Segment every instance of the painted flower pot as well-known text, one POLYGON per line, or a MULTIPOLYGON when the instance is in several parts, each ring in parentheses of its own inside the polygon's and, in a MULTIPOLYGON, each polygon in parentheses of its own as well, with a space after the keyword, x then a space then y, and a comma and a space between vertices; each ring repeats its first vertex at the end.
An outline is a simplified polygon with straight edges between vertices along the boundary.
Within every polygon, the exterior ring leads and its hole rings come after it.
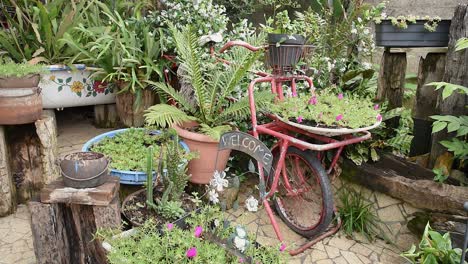
POLYGON ((416 23, 408 23, 408 26, 405 30, 394 26, 390 20, 383 20, 380 24, 375 24, 375 32, 376 46, 389 47, 447 47, 449 40, 449 34, 451 22, 450 20, 441 20, 438 25, 435 31, 431 32, 424 28, 424 24, 428 21, 424 20, 417 20, 416 23))
POLYGON ((215 170, 222 171, 225 169, 231 151, 229 150, 218 151, 218 147, 219 141, 214 140, 210 137, 199 133, 195 133, 187 130, 197 125, 193 122, 189 122, 181 126, 174 125, 174 128, 193 153, 195 151, 199 153, 199 158, 191 160, 188 165, 188 174, 191 175, 189 181, 198 184, 208 184, 212 178, 215 170))
MULTIPOLYGON (((146 182, 147 176, 146 172, 140 171, 127 171, 114 169, 110 168, 110 176, 115 176, 120 178, 120 183, 124 184, 133 185, 142 185, 146 182)), ((113 137, 119 133, 123 133, 129 129, 120 129, 118 130, 110 131, 97 136, 86 142, 82 148, 83 152, 91 151, 92 146, 98 143, 102 140, 107 137, 113 137)), ((178 142, 185 151, 189 152, 190 150, 186 143, 182 140, 178 142)), ((153 131, 156 133, 161 133, 158 131, 153 131)))
POLYGON ((74 65, 75 69, 62 65, 52 65, 47 67, 50 73, 43 74, 39 85, 42 89, 43 108, 48 109, 94 105, 105 104, 111 104, 115 102, 115 94, 112 87, 102 82, 93 80, 91 77, 93 71, 84 65, 74 65))

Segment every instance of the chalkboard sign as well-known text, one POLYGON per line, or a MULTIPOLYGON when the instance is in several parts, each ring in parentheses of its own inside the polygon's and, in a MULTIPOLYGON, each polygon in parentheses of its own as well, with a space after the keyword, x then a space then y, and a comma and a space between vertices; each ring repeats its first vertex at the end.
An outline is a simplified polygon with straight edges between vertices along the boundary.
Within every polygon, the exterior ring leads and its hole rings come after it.
POLYGON ((272 166, 273 156, 271 152, 265 144, 256 138, 244 132, 233 131, 223 134, 220 140, 218 147, 219 150, 229 149, 233 149, 247 154, 256 160, 261 164, 268 175, 270 172, 272 166))

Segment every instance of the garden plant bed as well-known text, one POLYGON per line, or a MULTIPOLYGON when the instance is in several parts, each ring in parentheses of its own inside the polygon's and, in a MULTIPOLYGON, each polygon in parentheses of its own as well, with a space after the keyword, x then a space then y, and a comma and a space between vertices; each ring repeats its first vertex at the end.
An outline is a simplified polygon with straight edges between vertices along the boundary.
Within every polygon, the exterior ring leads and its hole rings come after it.
MULTIPOLYGON (((196 206, 191 197, 187 194, 183 193, 181 198, 182 206, 185 212, 186 212, 184 216, 177 220, 171 219, 166 219, 158 214, 156 209, 149 208, 146 202, 146 191, 147 190, 143 189, 132 194, 127 197, 122 204, 122 213, 135 227, 140 226, 145 222, 150 219, 154 221, 157 226, 161 226, 166 223, 173 222, 180 226, 179 227, 183 228, 185 224, 183 220, 185 218, 192 212, 196 210, 196 206)), ((161 199, 163 192, 161 189, 155 188, 153 197, 157 204, 161 199)))
POLYGON ((405 201, 418 208, 436 212, 443 212, 456 215, 466 215, 463 209, 464 202, 468 200, 468 188, 444 183, 438 183, 433 180, 434 176, 433 172, 420 166, 389 154, 382 155, 380 161, 373 163, 363 163, 360 167, 348 160, 344 160, 342 176, 350 180, 366 187, 405 201))

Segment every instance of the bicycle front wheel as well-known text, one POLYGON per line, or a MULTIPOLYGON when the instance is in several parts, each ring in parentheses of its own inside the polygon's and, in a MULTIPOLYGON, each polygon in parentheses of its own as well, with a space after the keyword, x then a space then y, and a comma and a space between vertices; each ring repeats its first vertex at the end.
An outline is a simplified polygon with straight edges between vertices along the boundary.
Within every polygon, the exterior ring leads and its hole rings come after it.
MULTIPOLYGON (((333 199, 330 182, 324 169, 320 163, 314 156, 312 151, 303 151, 295 147, 289 147, 285 156, 284 162, 282 166, 277 189, 277 193, 272 197, 277 212, 282 220, 293 230, 300 235, 310 238, 325 231, 331 223, 333 216, 333 199)), ((276 153, 273 167, 276 168, 279 161, 279 153, 276 153)), ((273 182, 274 171, 272 171, 268 180, 270 188, 273 182)))

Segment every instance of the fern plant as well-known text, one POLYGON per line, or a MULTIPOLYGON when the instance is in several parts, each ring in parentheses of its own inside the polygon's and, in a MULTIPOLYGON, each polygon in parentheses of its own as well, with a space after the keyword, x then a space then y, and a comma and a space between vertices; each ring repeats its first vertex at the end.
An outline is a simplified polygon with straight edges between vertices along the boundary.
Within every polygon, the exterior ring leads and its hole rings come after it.
MULTIPOLYGON (((156 125, 160 127, 165 127, 175 124, 179 125, 187 121, 197 121, 200 125, 200 132, 218 140, 223 133, 232 130, 230 123, 237 121, 249 116, 250 110, 248 96, 234 102, 228 98, 244 78, 260 54, 242 50, 234 51, 229 59, 232 63, 228 65, 211 65, 201 58, 206 57, 206 52, 198 44, 198 38, 189 26, 180 31, 170 24, 170 30, 176 45, 177 55, 180 66, 180 78, 187 81, 193 89, 193 96, 177 91, 167 83, 161 82, 150 82, 163 99, 171 99, 177 103, 178 107, 166 104, 160 104, 150 107, 145 115, 146 121, 149 125, 156 125), (205 70, 208 64, 210 70, 205 70)), ((267 91, 254 94, 258 110, 264 108, 273 100, 274 95, 267 91)))

